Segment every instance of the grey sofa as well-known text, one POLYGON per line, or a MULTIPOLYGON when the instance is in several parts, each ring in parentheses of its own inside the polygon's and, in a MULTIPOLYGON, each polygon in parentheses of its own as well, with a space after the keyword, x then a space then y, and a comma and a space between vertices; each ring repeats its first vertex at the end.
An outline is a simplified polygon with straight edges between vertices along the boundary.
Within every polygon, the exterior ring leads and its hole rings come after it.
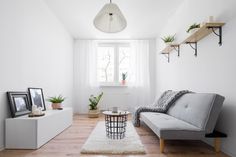
POLYGON ((201 93, 189 93, 184 95, 175 102, 171 107, 166 114, 161 113, 149 112, 144 112, 140 114, 140 120, 144 122, 147 126, 151 128, 154 133, 160 138, 160 152, 162 153, 164 150, 164 140, 200 140, 204 138, 206 134, 213 132, 218 117, 221 110, 224 99, 224 97, 217 94, 201 93))

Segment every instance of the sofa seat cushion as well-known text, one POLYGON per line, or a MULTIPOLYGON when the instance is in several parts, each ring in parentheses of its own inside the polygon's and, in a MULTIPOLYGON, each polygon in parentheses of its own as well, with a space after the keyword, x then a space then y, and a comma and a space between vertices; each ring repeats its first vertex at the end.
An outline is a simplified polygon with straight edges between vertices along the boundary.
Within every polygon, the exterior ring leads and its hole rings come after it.
POLYGON ((181 139, 185 140, 190 139, 188 140, 196 139, 200 139, 204 138, 205 134, 205 132, 199 128, 193 125, 186 122, 173 117, 167 114, 152 112, 144 112, 140 114, 140 116, 141 120, 149 126, 156 135, 163 139, 181 139))

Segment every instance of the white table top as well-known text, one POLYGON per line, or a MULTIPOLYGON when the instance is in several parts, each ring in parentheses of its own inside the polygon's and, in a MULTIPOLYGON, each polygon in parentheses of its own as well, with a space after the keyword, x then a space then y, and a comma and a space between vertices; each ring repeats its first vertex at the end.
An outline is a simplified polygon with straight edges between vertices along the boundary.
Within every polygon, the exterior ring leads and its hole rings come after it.
POLYGON ((111 111, 104 111, 103 114, 107 115, 116 116, 123 115, 127 115, 131 112, 119 110, 117 113, 115 113, 111 111))

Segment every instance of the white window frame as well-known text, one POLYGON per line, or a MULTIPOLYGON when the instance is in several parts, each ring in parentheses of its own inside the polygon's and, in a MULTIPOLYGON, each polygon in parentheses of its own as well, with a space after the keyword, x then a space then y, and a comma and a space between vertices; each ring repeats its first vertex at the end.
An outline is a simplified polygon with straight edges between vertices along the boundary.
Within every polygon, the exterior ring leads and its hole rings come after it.
POLYGON ((99 85, 102 86, 116 86, 120 87, 118 86, 124 87, 122 86, 126 87, 128 85, 121 85, 121 82, 119 82, 119 47, 130 47, 130 43, 126 42, 100 42, 99 44, 98 42, 98 47, 114 47, 114 81, 112 82, 99 82, 99 85))

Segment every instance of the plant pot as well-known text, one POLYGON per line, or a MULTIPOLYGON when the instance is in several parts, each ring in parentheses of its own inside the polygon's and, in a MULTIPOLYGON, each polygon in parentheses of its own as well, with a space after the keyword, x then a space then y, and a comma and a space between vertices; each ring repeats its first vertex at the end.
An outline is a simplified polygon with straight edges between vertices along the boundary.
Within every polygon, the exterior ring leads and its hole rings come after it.
POLYGON ((94 110, 89 110, 88 115, 89 118, 98 118, 99 117, 99 113, 100 113, 98 109, 94 110))
POLYGON ((52 105, 52 109, 57 109, 62 108, 62 107, 61 103, 52 103, 51 107, 52 105))
POLYGON ((125 85, 126 84, 126 80, 122 80, 122 85, 125 85))

